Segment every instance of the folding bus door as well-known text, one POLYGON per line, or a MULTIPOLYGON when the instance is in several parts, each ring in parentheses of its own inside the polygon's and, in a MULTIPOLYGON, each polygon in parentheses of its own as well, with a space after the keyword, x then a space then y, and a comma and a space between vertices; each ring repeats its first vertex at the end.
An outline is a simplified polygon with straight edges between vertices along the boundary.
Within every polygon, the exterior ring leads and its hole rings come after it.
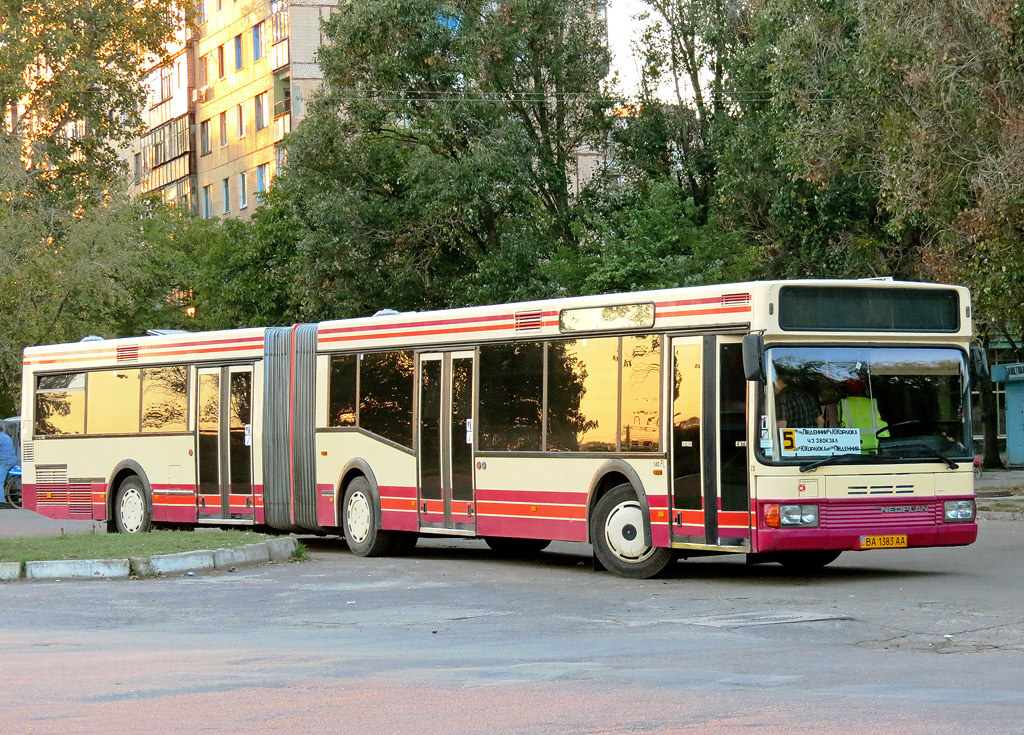
POLYGON ((671 497, 673 542, 678 546, 719 547, 740 551, 750 549, 750 509, 746 437, 747 410, 746 406, 747 384, 743 374, 740 337, 707 335, 696 337, 679 337, 672 340, 673 357, 671 450, 672 478, 671 497))
POLYGON ((418 441, 417 442, 420 528, 471 534, 475 529, 475 497, 473 463, 474 352, 439 352, 419 354, 418 441))
POLYGON ((196 444, 198 487, 198 521, 252 523, 255 514, 252 475, 252 366, 224 366, 198 369, 196 444))

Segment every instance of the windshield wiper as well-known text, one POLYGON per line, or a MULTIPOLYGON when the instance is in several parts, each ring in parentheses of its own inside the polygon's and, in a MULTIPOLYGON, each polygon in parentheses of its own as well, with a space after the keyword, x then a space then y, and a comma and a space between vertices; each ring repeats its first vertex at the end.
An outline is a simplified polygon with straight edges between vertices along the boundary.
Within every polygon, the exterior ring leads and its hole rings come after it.
POLYGON ((911 443, 909 444, 901 444, 899 448, 910 448, 921 449, 925 451, 929 454, 945 463, 949 469, 959 469, 959 464, 939 450, 924 443, 911 443))
MULTIPOLYGON (((865 455, 857 453, 847 453, 843 454, 836 454, 798 466, 801 473, 810 471, 819 467, 833 464, 856 463, 852 460, 865 460, 870 462, 895 463, 907 461, 906 457, 888 457, 884 455, 865 455)), ((899 448, 910 448, 921 449, 943 462, 951 469, 959 469, 959 464, 938 450, 924 443, 912 443, 910 444, 901 444, 899 448)))
POLYGON ((875 461, 876 457, 873 455, 865 455, 858 453, 847 453, 843 454, 835 454, 798 466, 801 473, 809 471, 825 465, 845 463, 849 461, 851 464, 853 459, 875 461))

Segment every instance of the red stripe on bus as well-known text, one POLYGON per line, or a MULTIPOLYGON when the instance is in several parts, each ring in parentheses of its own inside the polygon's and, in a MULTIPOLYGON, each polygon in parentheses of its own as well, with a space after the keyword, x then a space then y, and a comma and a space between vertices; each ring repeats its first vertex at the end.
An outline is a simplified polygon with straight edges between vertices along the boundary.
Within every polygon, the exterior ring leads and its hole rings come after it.
POLYGON ((657 309, 675 306, 684 306, 716 303, 721 304, 723 297, 721 296, 714 296, 712 297, 708 297, 696 299, 689 299, 661 302, 656 304, 657 309))
MULTIPOLYGON (((320 336, 359 332, 370 332, 382 330, 388 331, 398 329, 406 329, 414 327, 427 327, 447 325, 470 324, 507 320, 514 326, 515 314, 499 314, 434 320, 418 322, 414 321, 406 321, 389 324, 367 324, 349 327, 338 327, 322 329, 317 332, 320 336)), ((557 316, 557 312, 542 312, 541 317, 546 318, 557 316)))
MULTIPOLYGON (((139 358, 184 354, 205 354, 225 352, 234 350, 245 351, 263 351, 264 337, 245 338, 205 341, 177 344, 143 345, 139 346, 139 358), (202 347, 208 349, 192 349, 197 347, 202 347)), ((102 350, 79 353, 61 354, 49 352, 36 356, 26 356, 23 364, 30 365, 51 364, 61 362, 80 362, 109 359, 116 355, 116 345, 108 345, 102 350)))
POLYGON ((681 311, 664 311, 657 314, 658 318, 676 317, 680 316, 685 317, 703 315, 717 315, 733 313, 744 313, 752 311, 751 306, 743 306, 741 307, 725 307, 713 309, 679 310, 681 311))

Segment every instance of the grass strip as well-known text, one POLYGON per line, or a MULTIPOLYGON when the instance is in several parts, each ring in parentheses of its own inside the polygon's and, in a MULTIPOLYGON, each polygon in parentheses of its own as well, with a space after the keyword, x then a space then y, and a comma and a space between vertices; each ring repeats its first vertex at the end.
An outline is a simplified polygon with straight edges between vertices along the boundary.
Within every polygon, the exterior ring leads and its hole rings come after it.
POLYGON ((181 552, 235 547, 265 541, 275 536, 248 531, 204 529, 197 531, 172 531, 162 530, 138 534, 83 534, 79 533, 45 537, 27 537, 0 539, 0 562, 48 561, 86 559, 121 559, 138 556, 149 556, 181 552))

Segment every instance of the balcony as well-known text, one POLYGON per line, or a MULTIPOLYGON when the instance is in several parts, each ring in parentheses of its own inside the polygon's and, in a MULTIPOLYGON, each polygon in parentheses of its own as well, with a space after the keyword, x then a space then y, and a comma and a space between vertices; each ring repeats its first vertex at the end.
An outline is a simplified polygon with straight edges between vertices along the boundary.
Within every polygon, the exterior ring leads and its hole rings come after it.
POLYGON ((276 143, 280 142, 287 133, 291 131, 291 116, 290 112, 287 112, 282 115, 275 116, 274 125, 274 142, 276 143))

